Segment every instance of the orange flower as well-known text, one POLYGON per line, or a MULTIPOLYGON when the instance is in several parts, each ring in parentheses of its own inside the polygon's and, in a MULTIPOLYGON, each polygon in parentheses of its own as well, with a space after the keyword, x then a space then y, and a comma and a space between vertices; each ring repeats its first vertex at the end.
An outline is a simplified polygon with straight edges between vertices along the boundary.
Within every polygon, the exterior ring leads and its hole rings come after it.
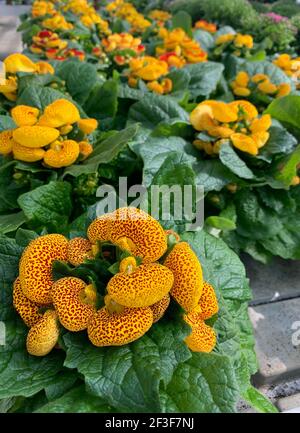
POLYGON ((197 29, 201 29, 211 33, 215 33, 217 31, 217 27, 214 23, 210 23, 205 20, 198 20, 195 24, 195 28, 197 29))

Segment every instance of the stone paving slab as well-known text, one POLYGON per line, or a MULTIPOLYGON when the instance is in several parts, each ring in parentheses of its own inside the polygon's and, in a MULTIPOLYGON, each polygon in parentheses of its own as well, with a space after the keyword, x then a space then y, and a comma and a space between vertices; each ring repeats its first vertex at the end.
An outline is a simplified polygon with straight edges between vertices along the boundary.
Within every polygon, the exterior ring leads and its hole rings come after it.
POLYGON ((300 413, 300 394, 294 394, 296 395, 289 396, 278 400, 277 405, 278 409, 282 412, 289 412, 300 413))
POLYGON ((20 24, 19 15, 24 13, 29 10, 29 6, 9 6, 0 4, 0 60, 2 60, 10 54, 17 52, 21 52, 23 49, 22 43, 21 34, 17 32, 17 28, 20 24))
POLYGON ((285 260, 280 258, 275 258, 270 265, 265 265, 252 259, 249 255, 243 254, 241 258, 246 268, 247 275, 250 280, 250 284, 253 294, 253 300, 250 305, 262 304, 275 301, 282 299, 286 299, 300 297, 300 261, 285 260))
POLYGON ((256 342, 256 351, 260 368, 258 373, 253 377, 254 385, 259 386, 265 384, 277 383, 298 378, 300 377, 300 298, 276 302, 268 304, 250 307, 249 310, 249 315, 253 325, 256 342))

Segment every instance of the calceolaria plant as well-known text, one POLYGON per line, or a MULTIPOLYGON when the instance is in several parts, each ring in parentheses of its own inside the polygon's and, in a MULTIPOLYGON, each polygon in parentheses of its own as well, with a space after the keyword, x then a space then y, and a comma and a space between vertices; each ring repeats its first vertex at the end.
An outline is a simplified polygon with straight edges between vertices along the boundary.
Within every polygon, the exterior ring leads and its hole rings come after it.
MULTIPOLYGON (((8 331, 7 338, 15 341, 13 350, 23 355, 25 369, 43 368, 43 377, 23 375, 16 383, 1 388, 0 396, 33 395, 40 397, 37 408, 41 411, 51 411, 51 403, 43 394, 43 386, 49 396, 51 383, 55 384, 59 375, 70 376, 69 386, 58 395, 63 396, 82 388, 88 383, 93 395, 87 394, 92 401, 101 403, 105 411, 121 411, 138 412, 142 411, 171 412, 196 410, 201 412, 212 411, 233 412, 239 396, 248 399, 245 389, 254 391, 245 375, 239 376, 239 369, 255 370, 255 359, 246 355, 254 343, 249 339, 247 349, 243 349, 239 342, 242 337, 239 325, 240 319, 248 321, 244 301, 235 297, 232 288, 230 297, 226 297, 226 287, 233 278, 245 300, 249 297, 243 266, 223 242, 203 232, 187 233, 180 238, 172 229, 165 231, 159 222, 143 211, 132 207, 125 207, 99 217, 82 227, 81 235, 72 238, 59 234, 36 234, 28 230, 18 230, 17 241, 4 236, 0 237, 0 249, 9 247, 8 255, 2 253, 0 271, 5 280, 5 312, 8 331), (192 372, 198 370, 196 392, 182 402, 176 397, 179 378, 184 370, 192 372), (128 393, 133 396, 137 388, 125 383, 129 370, 135 384, 150 380, 150 389, 140 389, 138 398, 125 397, 128 393), (119 383, 117 388, 113 381, 99 386, 102 373, 107 374, 119 374, 119 383), (209 394, 201 397, 199 393, 205 383, 210 389, 209 394), (166 389, 158 388, 156 380, 165 382, 166 389), (139 366, 136 360, 143 361, 143 369, 138 374, 139 366), (98 371, 92 380, 90 367, 98 371), (225 382, 218 378, 219 370, 226 378, 225 382), (170 395, 172 402, 164 402, 165 395, 170 395), (229 258, 228 253, 231 257, 227 263, 220 256, 229 258), (16 322, 15 311, 21 320, 16 322), (225 318, 232 317, 231 325, 225 318), (234 337, 235 344, 228 343, 234 337), (218 249, 218 260, 214 255, 218 249), (233 260, 234 267, 228 264, 233 260)), ((257 393, 258 400, 253 398, 253 404, 261 411, 273 410, 271 405, 257 393)), ((184 380, 187 390, 195 386, 194 376, 189 374, 184 380)), ((7 344, 2 350, 3 358, 10 356, 11 346, 7 344)), ((1 370, 0 383, 14 370, 1 370)), ((72 411, 76 411, 79 403, 75 397, 72 411)), ((87 402, 86 411, 94 410, 87 402)), ((68 410, 62 406, 61 411, 68 410)))
POLYGON ((0 154, 7 156, 11 156, 17 160, 27 162, 33 162, 42 161, 46 167, 57 168, 66 167, 75 163, 78 159, 83 160, 89 156, 93 151, 93 147, 89 142, 87 136, 97 128, 97 121, 94 119, 82 119, 76 106, 72 103, 65 99, 59 99, 45 107, 42 113, 36 108, 23 105, 18 105, 11 110, 11 116, 17 127, 0 132, 0 154))

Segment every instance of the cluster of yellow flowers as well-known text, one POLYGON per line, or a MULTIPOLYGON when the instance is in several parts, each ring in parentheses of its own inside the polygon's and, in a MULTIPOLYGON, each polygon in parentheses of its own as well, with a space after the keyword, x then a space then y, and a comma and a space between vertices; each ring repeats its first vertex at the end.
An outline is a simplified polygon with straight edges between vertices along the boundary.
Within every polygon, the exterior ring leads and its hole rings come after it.
POLYGON ((13 300, 14 306, 26 325, 30 328, 27 337, 27 349, 30 354, 37 356, 45 356, 56 346, 60 333, 60 325, 72 332, 87 331, 89 339, 94 346, 121 346, 139 339, 158 321, 163 317, 170 304, 171 296, 185 312, 183 318, 191 326, 191 331, 185 341, 188 347, 193 351, 210 353, 216 344, 216 332, 204 322, 218 313, 218 303, 213 287, 203 280, 202 267, 197 257, 187 242, 181 242, 179 236, 174 232, 177 242, 170 251, 167 242, 168 236, 159 223, 148 214, 136 208, 119 208, 114 212, 102 216, 91 223, 87 231, 88 238, 75 238, 69 241, 64 236, 57 234, 46 235, 33 240, 23 252, 19 266, 19 276, 15 281, 13 289, 13 300), (97 309, 98 292, 93 284, 87 284, 81 279, 73 277, 66 277, 53 282, 52 265, 55 260, 67 261, 74 266, 80 265, 87 259, 97 259, 98 244, 108 242, 121 250, 126 250, 130 255, 119 262, 119 270, 108 282, 103 306, 97 309))
POLYGON ((193 144, 199 149, 203 150, 210 155, 217 155, 223 143, 231 142, 233 146, 242 151, 255 156, 266 143, 269 138, 269 134, 268 130, 271 125, 271 118, 268 114, 258 117, 258 112, 255 106, 246 100, 239 100, 228 103, 217 101, 208 100, 201 103, 191 112, 190 119, 192 125, 198 131, 205 132, 210 138, 209 140, 203 139, 196 139, 193 144))
POLYGON ((53 32, 49 30, 42 30, 32 37, 33 42, 30 47, 30 51, 36 54, 43 54, 47 56, 47 51, 53 52, 55 49, 56 54, 60 51, 66 48, 68 44, 68 42, 59 38, 58 34, 53 32))
POLYGON ((57 12, 55 8, 54 4, 48 1, 41 0, 37 0, 33 2, 31 11, 33 19, 34 18, 35 18, 46 15, 55 15, 57 12))
POLYGON ((231 82, 231 86, 235 95, 245 97, 249 96, 254 92, 260 92, 264 94, 272 96, 277 98, 288 95, 291 91, 291 87, 289 83, 281 83, 278 85, 273 84, 270 79, 266 74, 259 73, 249 77, 248 73, 244 71, 240 71, 236 76, 234 80, 231 82))
POLYGON ((198 42, 188 36, 182 28, 177 28, 173 30, 169 31, 162 27, 159 31, 159 37, 163 39, 163 45, 156 47, 156 53, 160 58, 162 60, 167 61, 170 66, 182 67, 187 63, 197 63, 202 62, 207 60, 207 53, 203 50, 198 42))
POLYGON ((280 54, 274 61, 273 59, 273 63, 281 69, 296 83, 298 89, 300 86, 300 81, 299 83, 300 75, 300 57, 293 58, 288 54, 280 54))
POLYGON ((120 65, 125 65, 123 64, 128 63, 132 55, 137 56, 141 55, 145 50, 145 48, 141 41, 141 39, 133 37, 130 33, 115 33, 110 35, 106 38, 102 39, 101 42, 105 52, 109 54, 113 54, 113 58, 116 63, 120 65), (124 50, 128 50, 126 54, 119 52, 124 50), (131 53, 129 54, 129 49, 131 53))
POLYGON ((63 99, 59 99, 47 106, 42 114, 37 108, 24 105, 17 105, 11 111, 11 115, 17 127, 14 129, 5 130, 0 133, 0 154, 4 155, 8 155, 12 154, 15 159, 27 162, 34 162, 43 160, 45 165, 54 168, 59 168, 68 166, 72 164, 78 159, 84 159, 92 153, 93 149, 92 145, 87 140, 87 135, 94 131, 97 127, 97 121, 94 119, 81 119, 79 112, 76 106, 67 100, 63 99), (78 142, 68 138, 68 134, 72 131, 75 126, 82 132, 82 141, 78 142))
POLYGON ((147 28, 147 27, 151 26, 151 22, 145 18, 142 14, 138 12, 134 6, 130 3, 126 2, 123 0, 116 0, 106 5, 106 10, 113 16, 124 19, 130 23, 131 27, 131 33, 143 33, 147 28))
POLYGON ((60 30, 70 30, 74 28, 73 24, 67 21, 63 15, 57 12, 53 17, 44 19, 42 22, 43 27, 47 29, 49 29, 53 31, 60 30))
POLYGON ((87 0, 72 0, 66 4, 63 8, 64 11, 70 11, 74 14, 80 17, 80 21, 87 27, 92 27, 95 25, 97 25, 101 33, 106 34, 110 34, 109 23, 100 17, 100 16, 92 5, 87 2, 87 0))
POLYGON ((137 58, 132 58, 129 62, 129 71, 128 84, 132 87, 136 87, 138 83, 138 79, 141 79, 147 82, 147 86, 149 90, 153 91, 160 94, 165 94, 171 92, 172 88, 172 81, 168 78, 163 77, 168 73, 169 69, 168 65, 165 61, 154 58, 156 57, 147 56, 137 58))
POLYGON ((0 84, 0 91, 7 99, 14 102, 17 98, 18 80, 16 74, 19 72, 24 72, 40 74, 48 74, 46 73, 54 74, 54 69, 49 63, 42 61, 35 63, 25 55, 16 53, 10 55, 4 60, 4 64, 6 73, 6 80, 4 84, 0 84))
POLYGON ((231 33, 226 33, 225 35, 221 35, 217 37, 216 41, 216 45, 232 45, 236 49, 248 48, 249 49, 253 48, 253 39, 251 35, 244 35, 240 33, 235 34, 231 33))
POLYGON ((206 31, 210 33, 215 33, 217 30, 217 28, 216 24, 208 22, 205 20, 199 20, 195 23, 194 28, 196 29, 200 29, 206 31))
POLYGON ((160 10, 154 9, 156 10, 152 10, 148 15, 148 16, 151 20, 155 21, 158 26, 164 26, 166 21, 170 20, 172 16, 168 12, 160 10))

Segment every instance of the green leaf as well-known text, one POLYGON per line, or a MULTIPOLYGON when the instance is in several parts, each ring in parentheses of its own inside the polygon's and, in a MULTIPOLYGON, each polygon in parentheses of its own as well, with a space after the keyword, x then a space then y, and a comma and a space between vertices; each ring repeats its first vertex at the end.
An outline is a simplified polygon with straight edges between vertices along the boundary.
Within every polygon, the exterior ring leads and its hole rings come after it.
POLYGON ((137 100, 141 100, 144 96, 146 92, 144 90, 136 88, 132 88, 126 84, 125 83, 121 83, 118 87, 118 96, 119 98, 123 98, 137 100))
MULTIPOLYGON (((182 155, 185 154, 191 154, 193 151, 192 146, 180 137, 150 137, 141 143, 134 143, 129 147, 143 160, 143 183, 146 187, 150 185, 154 177, 170 153, 171 152, 177 152, 182 155)), ((192 155, 190 157, 191 162, 195 160, 192 155)), ((186 155, 187 159, 190 155, 186 155)))
POLYGON ((188 232, 182 235, 182 239, 188 242, 192 247, 200 261, 203 267, 205 280, 210 282, 222 295, 226 299, 235 300, 241 302, 251 300, 251 293, 246 278, 245 268, 237 255, 220 239, 208 234, 203 229, 199 232, 188 232))
POLYGON ((216 91, 219 82, 220 82, 224 68, 223 64, 214 62, 206 61, 208 62, 202 62, 200 63, 187 65, 184 69, 188 72, 190 76, 189 87, 188 87, 194 99, 195 97, 202 96, 209 97, 212 93, 216 91))
POLYGON ((0 132, 8 129, 12 129, 16 128, 16 125, 12 118, 10 116, 0 115, 0 132))
POLYGON ((22 93, 18 96, 17 103, 19 105, 27 105, 35 107, 43 111, 45 108, 47 106, 53 102, 58 99, 66 99, 72 102, 76 105, 79 110, 81 114, 84 114, 82 108, 72 100, 72 98, 57 90, 53 89, 49 87, 44 87, 34 85, 26 87, 22 93))
POLYGON ((180 107, 171 97, 153 94, 148 94, 150 95, 145 95, 143 99, 133 104, 130 109, 128 117, 129 123, 133 123, 140 122, 143 127, 147 128, 152 129, 157 126, 157 124, 161 122, 168 123, 172 119, 179 119, 184 121, 188 120, 188 116, 187 112, 180 107))
POLYGON ((184 68, 179 68, 181 69, 176 69, 170 72, 166 77, 172 80, 172 93, 174 92, 181 91, 188 88, 188 86, 190 79, 190 75, 188 71, 184 68))
POLYGON ((44 357, 35 357, 28 354, 25 345, 27 329, 20 319, 4 321, 6 332, 6 342, 5 346, 0 346, 0 398, 7 398, 15 396, 20 396, 29 397, 35 394, 47 386, 56 381, 56 374, 62 369, 63 357, 60 351, 54 351, 50 354, 44 357))
POLYGON ((186 224, 192 224, 192 216, 185 215, 183 210, 185 187, 188 186, 192 188, 193 200, 194 208, 196 204, 195 174, 192 168, 190 158, 183 153, 173 152, 169 152, 168 155, 153 178, 152 183, 149 189, 152 193, 154 187, 163 189, 158 198, 153 199, 152 195, 148 198, 152 215, 157 212, 155 218, 159 220, 162 225, 165 229, 174 229, 176 232, 181 233, 186 230, 186 224), (171 191, 174 185, 176 189, 173 195, 171 191), (179 191, 179 196, 175 193, 179 191), (179 211, 179 219, 177 217, 179 211))
POLYGON ((193 353, 192 357, 185 363, 179 365, 174 374, 172 380, 167 387, 165 392, 162 393, 166 412, 199 413, 210 413, 235 412, 235 405, 238 398, 239 389, 236 381, 234 369, 228 357, 215 354, 204 354, 193 353))
POLYGON ((36 233, 33 231, 25 229, 19 228, 16 233, 15 238, 17 244, 22 247, 25 248, 30 242, 38 237, 37 233, 36 233))
POLYGON ((12 298, 12 291, 13 283, 18 274, 19 265, 19 261, 23 248, 17 245, 16 241, 5 236, 0 236, 0 280, 1 284, 0 299, 0 319, 4 321, 5 331, 5 345, 0 347, 0 399, 8 398, 16 396, 21 396, 30 397, 44 388, 54 382, 56 374, 62 369, 63 356, 60 351, 54 351, 49 355, 41 358, 32 356, 27 353, 25 342, 28 329, 16 315, 13 307, 12 298))
POLYGON ((297 175, 297 166, 299 165, 300 161, 300 145, 298 145, 294 151, 286 158, 283 164, 283 167, 275 174, 275 178, 279 181, 281 182, 288 187, 291 183, 293 177, 297 175))
POLYGON ((0 233, 3 234, 7 233, 12 232, 18 229, 26 220, 24 213, 23 214, 23 211, 17 213, 8 215, 0 215, 0 233))
POLYGON ((255 388, 253 386, 249 386, 249 387, 243 394, 243 398, 248 402, 256 409, 260 412, 265 413, 278 413, 278 411, 274 405, 264 396, 255 388))
POLYGON ((100 164, 105 164, 111 162, 120 152, 135 136, 138 130, 138 126, 139 125, 135 124, 123 130, 115 132, 113 135, 111 135, 96 145, 93 152, 84 162, 79 165, 73 165, 66 168, 64 172, 64 177, 68 174, 72 176, 76 177, 82 174, 96 173, 100 164))
POLYGON ((85 103, 84 108, 88 115, 95 118, 99 120, 115 117, 118 107, 118 84, 115 80, 107 80, 104 84, 98 83, 95 85, 85 103))
POLYGON ((78 379, 79 376, 76 370, 70 370, 66 368, 59 372, 54 383, 52 383, 45 388, 45 393, 48 401, 56 400, 63 396, 66 392, 70 390, 78 379))
POLYGON ((174 372, 179 363, 184 362, 191 356, 183 340, 189 331, 189 327, 176 317, 168 318, 168 320, 162 320, 150 329, 147 334, 138 340, 126 346, 97 348, 88 343, 86 335, 80 334, 67 334, 64 338, 67 349, 66 367, 75 368, 84 376, 88 392, 104 399, 106 403, 114 407, 121 412, 160 412, 159 391, 160 384, 166 386, 171 380, 174 372))
POLYGON ((252 171, 248 168, 246 164, 238 155, 233 148, 229 143, 225 143, 220 147, 219 157, 222 163, 236 175, 244 179, 254 179, 255 177, 252 171))
POLYGON ((282 228, 282 223, 278 214, 269 208, 263 207, 261 205, 258 198, 254 192, 250 190, 242 190, 235 194, 235 201, 237 212, 237 229, 238 233, 253 240, 263 240, 277 235, 282 228))
POLYGON ((18 209, 18 204, 17 202, 18 196, 27 190, 27 187, 16 183, 13 178, 14 171, 15 169, 16 161, 10 161, 1 164, 0 167, 0 213, 8 213, 18 209))
POLYGON ((213 48, 215 44, 214 39, 214 38, 211 33, 208 32, 200 29, 198 29, 194 31, 193 35, 194 39, 200 43, 202 49, 206 51, 208 51, 213 48))
POLYGON ((266 159, 267 161, 271 161, 273 155, 280 154, 287 154, 291 153, 296 146, 297 142, 296 138, 285 129, 285 128, 277 126, 271 126, 269 130, 270 136, 266 144, 260 151, 258 158, 266 159))
POLYGON ((59 398, 53 401, 46 404, 34 412, 37 413, 107 413, 112 412, 112 408, 102 399, 98 397, 93 396, 86 392, 84 385, 74 388, 59 398))
POLYGON ((90 63, 70 60, 66 62, 60 62, 56 68, 56 75, 57 75, 66 82, 66 87, 68 92, 72 97, 73 99, 82 104, 88 99, 91 91, 98 79, 97 70, 95 66, 90 63))
POLYGON ((243 71, 247 72, 251 76, 258 74, 264 74, 268 76, 273 84, 278 85, 282 83, 287 83, 292 84, 291 80, 281 69, 272 63, 268 61, 246 61, 238 63, 238 71, 243 71))
POLYGON ((272 117, 289 126, 295 127, 300 130, 300 96, 296 95, 288 95, 281 98, 274 100, 269 106, 265 112, 271 115, 272 117))
POLYGON ((222 164, 220 160, 203 160, 198 162, 194 164, 193 168, 196 175, 197 183, 199 185, 203 185, 204 189, 206 193, 210 191, 220 191, 223 187, 229 183, 236 182, 238 179, 229 169, 222 164))
POLYGON ((236 229, 236 224, 230 219, 222 217, 214 216, 209 216, 205 221, 205 223, 215 228, 222 230, 232 230, 236 229))
POLYGON ((14 309, 12 303, 12 286, 14 281, 18 275, 19 264, 19 260, 22 252, 22 248, 18 245, 15 240, 7 237, 3 235, 0 235, 0 282, 1 286, 0 297, 0 317, 2 321, 8 319, 15 314, 14 309))
POLYGON ((21 195, 18 200, 20 207, 23 211, 27 220, 36 227, 41 227, 45 226, 54 231, 62 232, 65 228, 72 209, 71 192, 71 186, 69 183, 60 181, 54 181, 39 187, 34 190, 21 195))
POLYGON ((172 29, 181 28, 191 37, 192 35, 192 21, 191 17, 187 12, 183 11, 178 11, 172 18, 172 29))

